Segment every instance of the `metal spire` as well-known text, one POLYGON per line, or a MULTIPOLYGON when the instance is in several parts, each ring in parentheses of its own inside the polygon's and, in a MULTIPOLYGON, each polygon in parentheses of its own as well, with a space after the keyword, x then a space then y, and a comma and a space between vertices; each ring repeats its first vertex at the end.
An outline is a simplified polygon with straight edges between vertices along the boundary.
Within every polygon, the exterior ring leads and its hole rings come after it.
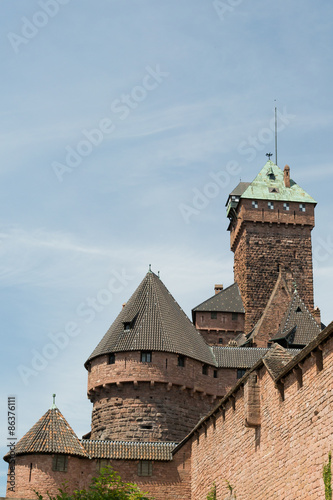
POLYGON ((53 403, 50 409, 56 409, 57 407, 55 403, 56 394, 53 394, 53 403))

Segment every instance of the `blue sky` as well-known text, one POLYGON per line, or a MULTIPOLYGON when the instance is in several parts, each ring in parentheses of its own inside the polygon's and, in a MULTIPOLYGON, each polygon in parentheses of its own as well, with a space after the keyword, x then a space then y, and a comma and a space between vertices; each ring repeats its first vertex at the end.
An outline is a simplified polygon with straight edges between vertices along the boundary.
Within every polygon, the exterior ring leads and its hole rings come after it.
MULTIPOLYGON (((251 181, 266 162, 266 153, 274 151, 273 117, 275 104, 279 112, 278 164, 291 166, 291 177, 317 200, 316 227, 313 233, 315 300, 326 324, 332 320, 330 283, 333 276, 332 185, 332 75, 332 3, 324 0, 315 4, 311 1, 234 0, 216 1, 182 0, 121 2, 113 0, 3 0, 0 7, 1 95, 1 177, 0 190, 1 220, 0 239, 1 313, 3 328, 1 407, 1 452, 5 454, 7 437, 6 406, 8 394, 17 396, 17 433, 19 438, 50 408, 53 392, 57 393, 57 404, 79 437, 90 430, 91 403, 86 399, 87 374, 82 365, 146 273, 150 263, 186 313, 213 293, 214 283, 232 284, 232 263, 224 204, 228 194, 240 180, 251 181)), ((6 463, 0 468, 2 496, 5 492, 6 463)))

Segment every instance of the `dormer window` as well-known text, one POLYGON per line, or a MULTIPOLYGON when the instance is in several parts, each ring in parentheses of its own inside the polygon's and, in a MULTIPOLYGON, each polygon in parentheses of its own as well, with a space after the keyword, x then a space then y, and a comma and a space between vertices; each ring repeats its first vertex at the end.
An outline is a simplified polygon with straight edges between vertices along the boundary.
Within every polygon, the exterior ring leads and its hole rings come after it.
POLYGON ((299 203, 299 209, 301 212, 305 212, 306 211, 305 204, 301 203, 300 205, 299 203))
POLYGON ((267 173, 267 175, 269 178, 269 179, 274 181, 275 179, 275 175, 273 170, 272 167, 271 167, 267 173))
POLYGON ((268 209, 273 210, 274 208, 274 202, 270 201, 268 201, 268 209))
POLYGON ((289 211, 290 207, 289 208, 289 204, 290 203, 286 202, 283 204, 283 208, 285 211, 289 211))
POLYGON ((258 202, 256 201, 252 201, 252 208, 253 208, 257 209, 258 207, 258 202))
POLYGON ((269 188, 269 192, 272 193, 279 193, 279 189, 277 188, 269 188))
POLYGON ((131 322, 125 322, 123 323, 124 327, 124 331, 127 331, 131 329, 131 322))

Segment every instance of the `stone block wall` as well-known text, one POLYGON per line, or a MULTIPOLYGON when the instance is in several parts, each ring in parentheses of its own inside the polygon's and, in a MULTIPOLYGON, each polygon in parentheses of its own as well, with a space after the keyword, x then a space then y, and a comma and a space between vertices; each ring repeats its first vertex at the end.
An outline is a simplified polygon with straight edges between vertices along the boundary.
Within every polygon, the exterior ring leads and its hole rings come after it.
POLYGON ((212 366, 207 366, 207 374, 203 374, 203 363, 186 357, 184 361, 185 366, 178 366, 178 355, 170 353, 152 352, 152 363, 140 363, 140 352, 128 352, 126 353, 116 353, 115 364, 108 364, 108 356, 101 356, 92 361, 88 379, 88 395, 93 403, 91 439, 162 441, 180 441, 213 406, 217 397, 223 396, 235 380, 236 374, 235 369, 230 377, 229 371, 225 376, 212 366))
MULTIPOLYGON (((233 245, 234 257, 234 277, 239 286, 246 313, 245 318, 245 332, 249 333, 259 319, 265 307, 279 275, 280 268, 289 277, 291 286, 296 282, 299 295, 311 312, 313 308, 313 280, 311 234, 312 227, 309 219, 309 224, 275 222, 268 220, 262 221, 243 221, 233 245)), ((269 213, 269 218, 273 219, 275 214, 269 213)), ((310 213, 308 217, 312 220, 310 213)))
POLYGON ((233 319, 232 313, 226 312, 217 312, 217 319, 211 318, 211 312, 203 311, 196 311, 195 316, 195 327, 202 335, 206 342, 210 345, 224 345, 228 344, 229 340, 233 340, 238 334, 244 332, 244 313, 237 313, 237 319, 233 319), (222 342, 218 342, 221 337, 222 342))
MULTIPOLYGON (((88 488, 91 483, 92 478, 98 475, 100 466, 98 459, 81 459, 74 457, 68 457, 68 466, 66 472, 52 471, 52 465, 53 455, 32 454, 17 457, 16 470, 15 491, 7 491, 7 498, 23 498, 32 499, 37 498, 34 492, 35 489, 47 500, 48 494, 53 495, 58 494, 58 488, 62 488, 65 482, 70 494, 76 489, 88 488)), ((121 475, 124 482, 135 482, 142 491, 146 492, 157 500, 182 500, 190 497, 190 445, 189 443, 173 461, 152 461, 152 476, 140 477, 138 468, 139 460, 109 460, 108 464, 121 475)))
POLYGON ((196 435, 191 438, 192 448, 192 500, 204 500, 214 481, 217 487, 217 498, 224 498, 228 493, 227 481, 233 486, 238 500, 317 500, 324 497, 323 465, 328 462, 328 453, 333 447, 333 341, 330 337, 322 346, 322 355, 319 349, 288 372, 285 376, 278 389, 263 363, 256 373, 257 383, 251 387, 244 387, 240 384, 232 399, 228 400, 224 411, 200 427, 196 435), (246 397, 253 403, 252 408, 253 427, 246 426, 246 419, 249 415, 249 408, 246 402, 246 397))

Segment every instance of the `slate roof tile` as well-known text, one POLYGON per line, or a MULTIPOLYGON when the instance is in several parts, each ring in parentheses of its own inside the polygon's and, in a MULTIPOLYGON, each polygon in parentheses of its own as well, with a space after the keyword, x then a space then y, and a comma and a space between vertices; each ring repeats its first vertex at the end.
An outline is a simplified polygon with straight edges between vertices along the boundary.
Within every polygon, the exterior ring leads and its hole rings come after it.
POLYGON ((86 362, 100 355, 112 352, 119 352, 139 350, 146 350, 170 352, 184 355, 211 365, 215 366, 216 362, 211 349, 175 300, 157 275, 149 271, 109 329, 90 356, 86 362), (124 323, 130 323, 130 329, 124 331, 124 323))
POLYGON ((279 375, 280 371, 292 360, 294 356, 290 352, 289 350, 285 349, 281 346, 279 344, 275 344, 274 347, 270 348, 265 356, 264 355, 263 361, 265 365, 275 379, 279 375))
POLYGON ((89 440, 81 440, 81 443, 87 452, 90 458, 118 459, 131 460, 156 460, 167 461, 172 460, 172 452, 178 443, 166 442, 136 442, 89 440))
MULTIPOLYGON (((16 455, 36 453, 41 453, 52 454, 56 453, 84 457, 89 456, 71 427, 61 413, 58 408, 54 407, 46 412, 40 419, 18 442, 15 448, 16 455)), ((8 461, 10 455, 7 455, 3 458, 8 461)))
MULTIPOLYGON (((243 347, 239 347, 213 346, 213 351, 219 367, 228 368, 243 368, 245 369, 250 368, 259 360, 265 356, 270 352, 274 350, 274 348, 265 348, 243 347)), ((288 361, 298 354, 301 351, 297 349, 289 349, 285 350, 288 354, 288 361)))
POLYGON ((286 339, 289 345, 298 345, 305 346, 315 338, 316 338, 321 331, 320 327, 301 299, 296 291, 295 291, 279 330, 271 340, 276 341, 282 339, 286 339))
POLYGON ((193 312, 202 311, 230 312, 241 313, 245 313, 245 311, 237 283, 235 283, 230 286, 216 294, 197 306, 191 311, 193 316, 193 312))

